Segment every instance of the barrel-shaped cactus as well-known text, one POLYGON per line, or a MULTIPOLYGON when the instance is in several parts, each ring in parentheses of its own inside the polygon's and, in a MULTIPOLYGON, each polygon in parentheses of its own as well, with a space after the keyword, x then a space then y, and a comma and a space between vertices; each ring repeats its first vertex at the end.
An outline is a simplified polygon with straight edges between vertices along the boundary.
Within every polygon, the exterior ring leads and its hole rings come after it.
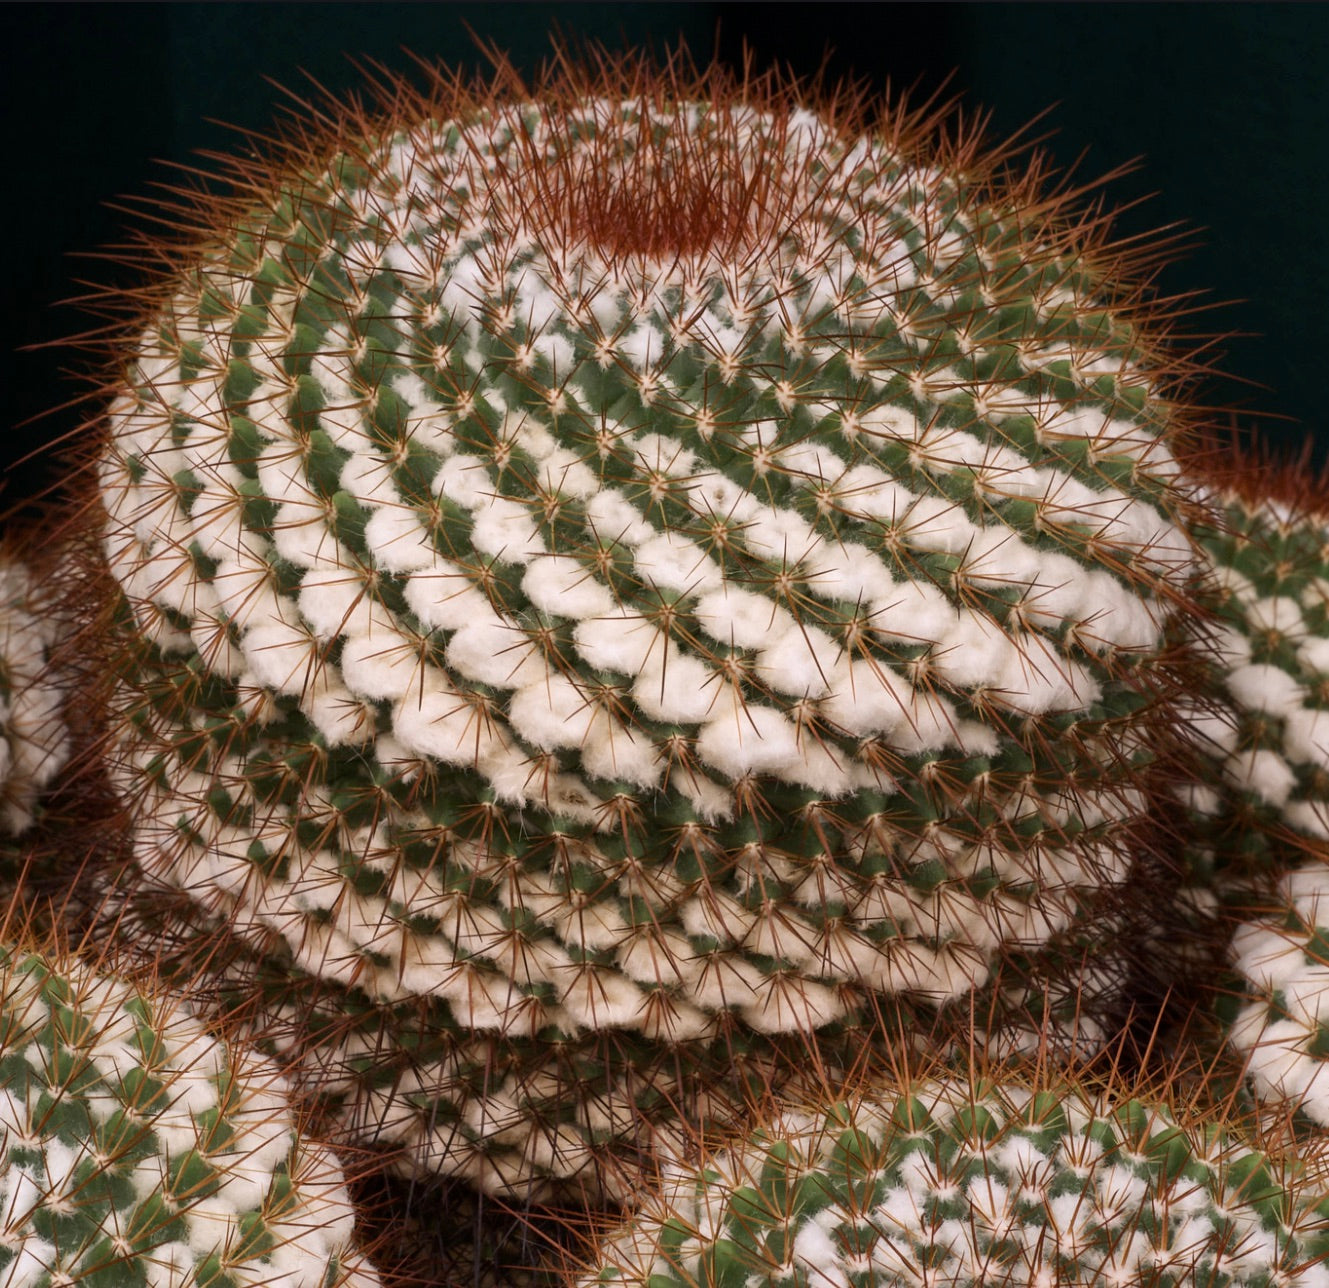
POLYGON ((972 146, 944 146, 900 110, 872 123, 798 105, 791 89, 649 73, 635 64, 513 95, 397 92, 384 120, 342 116, 321 140, 237 166, 238 196, 202 207, 198 240, 164 282, 128 353, 99 467, 107 559, 122 592, 121 693, 112 733, 141 876, 180 891, 243 943, 286 1048, 364 1134, 404 1147, 416 1167, 466 1172, 493 1186, 577 1172, 601 1144, 632 1135, 638 1081, 666 1103, 732 1057, 858 1024, 887 998, 938 1004, 974 990, 1005 951, 1031 956, 1125 880, 1164 680, 1165 623, 1191 565, 1159 354, 1125 308, 1130 285, 1090 224, 1078 229, 1030 179, 1003 182, 972 146))
POLYGON ((0 951, 0 1281, 10 1288, 238 1288, 279 1285, 283 1288, 373 1288, 378 1278, 353 1247, 354 1214, 339 1163, 330 1150, 298 1135, 286 1082, 268 1058, 236 1049, 211 1034, 184 1006, 67 958, 4 946, 0 951))
POLYGON ((1037 1086, 1006 1077, 995 1080, 936 1079, 779 1116, 698 1165, 676 1167, 600 1246, 576 1283, 668 1288, 734 1284, 754 1288, 887 1288, 910 1283, 952 1286, 1136 1284, 1320 1288, 1329 1282, 1329 1209, 1321 1179, 1212 1125, 1186 1123, 1157 1102, 1092 1094, 1070 1083, 1037 1086))

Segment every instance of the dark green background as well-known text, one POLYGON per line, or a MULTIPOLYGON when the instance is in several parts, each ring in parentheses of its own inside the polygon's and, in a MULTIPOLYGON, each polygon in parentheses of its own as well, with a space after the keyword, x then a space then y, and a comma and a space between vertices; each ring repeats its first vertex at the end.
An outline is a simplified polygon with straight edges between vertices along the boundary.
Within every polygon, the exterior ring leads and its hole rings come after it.
MULTIPOLYGON (((1116 230, 1130 236, 1181 220, 1199 246, 1161 276, 1163 290, 1217 306, 1189 320, 1192 331, 1236 334, 1216 345, 1226 377, 1207 382, 1203 396, 1292 446, 1314 431, 1321 460, 1329 457, 1329 421, 1321 389, 1329 375, 1329 7, 1261 4, 377 4, 53 4, 0 6, 0 39, 8 97, 3 176, 6 229, 0 344, 0 467, 78 427, 78 410, 53 410, 81 389, 62 369, 84 365, 76 351, 15 352, 68 335, 89 324, 75 310, 51 306, 78 291, 77 280, 132 282, 132 273, 75 256, 115 242, 130 220, 107 205, 122 194, 142 197, 171 176, 161 161, 188 162, 197 150, 233 147, 234 133, 207 118, 262 130, 284 97, 264 76, 298 88, 302 68, 334 91, 359 81, 345 54, 365 55, 408 71, 403 45, 431 60, 480 64, 467 24, 530 69, 548 50, 551 25, 622 48, 686 38, 696 54, 738 59, 746 40, 762 66, 775 58, 811 74, 829 49, 831 70, 862 75, 873 85, 937 87, 949 72, 968 106, 992 109, 994 134, 1007 135, 1055 103, 1037 131, 1057 130, 1048 145, 1063 166, 1079 158, 1086 179, 1139 156, 1141 167, 1108 190, 1119 206, 1159 193, 1120 215, 1116 230)), ((1 501, 31 496, 53 472, 41 461, 13 471, 1 501)))

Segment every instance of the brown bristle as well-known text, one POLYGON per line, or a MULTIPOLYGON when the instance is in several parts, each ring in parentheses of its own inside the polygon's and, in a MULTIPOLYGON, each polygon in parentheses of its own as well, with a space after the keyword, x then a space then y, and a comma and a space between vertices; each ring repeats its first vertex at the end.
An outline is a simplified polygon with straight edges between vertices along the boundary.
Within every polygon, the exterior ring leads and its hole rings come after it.
POLYGON ((1299 449, 1286 449, 1273 444, 1257 427, 1242 429, 1234 423, 1225 429, 1213 429, 1198 441, 1195 453, 1184 461, 1190 473, 1207 484, 1254 506, 1274 501, 1287 508, 1296 518, 1329 523, 1329 462, 1316 468, 1314 441, 1308 437, 1299 449))

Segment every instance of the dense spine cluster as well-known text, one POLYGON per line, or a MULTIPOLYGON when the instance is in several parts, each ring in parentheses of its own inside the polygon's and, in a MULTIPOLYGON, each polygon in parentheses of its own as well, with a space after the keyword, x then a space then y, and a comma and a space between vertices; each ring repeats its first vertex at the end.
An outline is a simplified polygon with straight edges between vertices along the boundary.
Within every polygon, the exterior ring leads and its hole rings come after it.
POLYGON ((267 1058, 237 1051, 213 1036, 179 1002, 160 999, 72 960, 0 947, 0 1282, 8 1288, 336 1288, 373 1288, 379 1280, 353 1249, 354 1216, 339 1164, 331 1151, 297 1135, 286 1082, 267 1058))
POLYGON ((634 91, 456 105, 338 142, 336 155, 249 172, 142 332, 114 407, 100 472, 108 563, 123 592, 117 773, 135 820, 135 860, 146 881, 182 892, 246 944, 285 1048, 363 1135, 405 1147, 412 1166, 461 1172, 497 1188, 579 1172, 595 1148, 633 1128, 642 1077, 654 1089, 683 1046, 692 1069, 858 1024, 885 999, 939 1005, 981 986, 1002 954, 1032 957, 1126 880, 1159 703, 1167 619, 1191 572, 1169 405, 1151 385, 1151 352, 1112 304, 1076 237, 901 145, 903 124, 862 132, 803 110, 638 86, 634 91))
POLYGON ((1320 1288, 1329 1282, 1329 1206, 1318 1183, 1299 1180, 1294 1169, 1214 1126, 1186 1126, 1162 1106, 1138 1099, 1108 1100, 1068 1085, 1038 1089, 1004 1078, 995 1082, 938 1079, 807 1112, 789 1111, 697 1166, 675 1168, 621 1228, 605 1239, 578 1284, 671 1288, 734 1284, 752 1288, 884 1288, 901 1285, 1208 1285, 1212 1288, 1320 1288))

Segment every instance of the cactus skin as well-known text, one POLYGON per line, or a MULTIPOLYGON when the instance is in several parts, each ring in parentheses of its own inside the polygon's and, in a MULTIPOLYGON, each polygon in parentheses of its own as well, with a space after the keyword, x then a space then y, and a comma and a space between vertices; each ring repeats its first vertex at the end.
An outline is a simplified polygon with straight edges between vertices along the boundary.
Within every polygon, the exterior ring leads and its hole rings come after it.
POLYGON ((267 1058, 230 1047, 208 1033, 180 1002, 150 996, 128 983, 71 960, 0 946, 0 1281, 10 1288, 130 1288, 282 1286, 286 1288, 375 1288, 379 1280, 352 1246, 353 1212, 338 1162, 329 1149, 298 1137, 284 1079, 267 1058))
POLYGON ((495 1189, 574 1172, 633 1116, 621 1085, 688 1054, 794 1042, 827 1025, 852 1029, 885 998, 940 1003, 980 986, 1001 953, 1033 954, 1126 878, 1168 612, 1191 563, 1171 447, 1177 415, 1151 384, 1158 356, 1114 308, 1089 235, 1057 224, 1033 182, 990 200, 973 150, 916 162, 917 125, 897 115, 869 134, 802 110, 644 80, 639 68, 624 83, 545 90, 538 104, 407 102, 387 127, 343 122, 335 147, 240 173, 241 197, 204 212, 205 233, 130 353, 100 468, 108 562, 124 593, 118 760, 143 880, 185 893, 261 958, 256 973, 314 1092, 323 1068, 348 1120, 425 1170, 465 1171, 495 1189), (486 1072, 516 1067, 511 1111, 492 1118, 486 1072), (573 1106, 553 1132, 531 1104, 573 1106), (537 1046, 569 1054, 531 1069, 537 1046), (405 1051, 409 1086, 389 1069, 405 1051))
POLYGON ((994 1081, 932 1080, 807 1112, 788 1112, 698 1165, 674 1168, 628 1221, 599 1245, 593 1265, 575 1280, 579 1288, 605 1284, 654 1288, 733 1284, 753 1288, 880 1288, 908 1284, 944 1284, 954 1288, 1015 1284, 1209 1285, 1213 1288, 1320 1288, 1329 1283, 1329 1199, 1284 1163, 1212 1125, 1188 1127, 1162 1106, 1135 1097, 1112 1101, 1067 1083, 1039 1088, 1005 1077, 994 1081))
POLYGON ((12 836, 22 835, 32 823, 39 795, 50 785, 69 758, 69 739, 63 715, 64 690, 51 672, 50 658, 59 630, 53 600, 18 557, 0 553, 0 829, 12 836))

